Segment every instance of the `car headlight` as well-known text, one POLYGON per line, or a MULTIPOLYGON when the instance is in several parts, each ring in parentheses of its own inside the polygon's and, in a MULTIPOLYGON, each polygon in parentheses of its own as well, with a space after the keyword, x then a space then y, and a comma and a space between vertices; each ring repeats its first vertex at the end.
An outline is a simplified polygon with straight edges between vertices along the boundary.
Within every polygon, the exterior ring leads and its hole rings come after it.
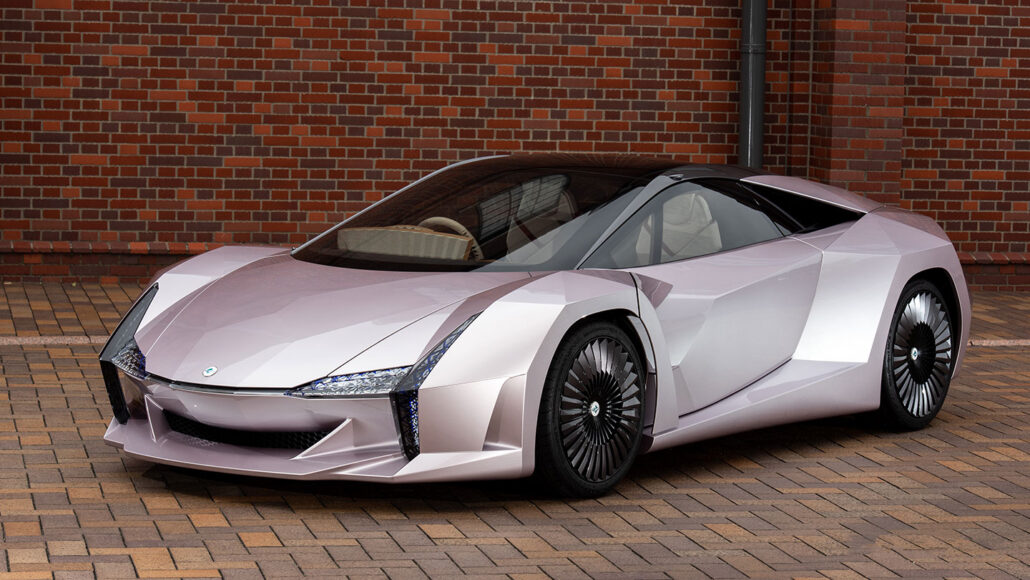
POLYGON ((102 373, 115 416, 119 423, 126 423, 130 415, 118 373, 119 368, 129 376, 139 379, 146 378, 145 359, 135 342, 134 336, 159 287, 155 284, 145 291, 122 320, 106 344, 99 357, 102 373))
POLYGON ((445 353, 465 329, 475 320, 478 314, 469 318, 440 342, 414 365, 352 374, 327 377, 287 391, 285 395, 302 398, 332 398, 390 396, 396 421, 405 455, 411 459, 419 454, 418 401, 417 391, 445 353))
POLYGON ((461 334, 478 316, 477 313, 468 319, 442 340, 409 370, 390 393, 391 401, 394 407, 395 417, 400 434, 402 447, 408 459, 412 459, 420 453, 418 413, 418 390, 442 357, 461 334))
POLYGON ((145 361, 145 357, 140 350, 134 339, 130 339, 129 343, 125 345, 122 349, 110 362, 131 377, 142 380, 147 376, 145 361))
POLYGON ((329 377, 315 381, 309 384, 289 390, 285 394, 289 396, 304 398, 361 397, 388 395, 413 367, 399 367, 395 368, 329 377))

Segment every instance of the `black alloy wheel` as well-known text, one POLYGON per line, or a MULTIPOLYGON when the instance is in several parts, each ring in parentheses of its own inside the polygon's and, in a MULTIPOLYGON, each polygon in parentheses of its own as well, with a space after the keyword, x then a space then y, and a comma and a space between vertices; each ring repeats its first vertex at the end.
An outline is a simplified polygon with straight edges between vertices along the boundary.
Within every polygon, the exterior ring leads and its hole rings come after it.
POLYGON ((913 281, 902 292, 891 326, 886 348, 882 381, 881 414, 892 427, 908 430, 918 429, 925 426, 937 415, 946 397, 954 367, 955 345, 952 314, 947 302, 936 287, 927 281, 913 281))
POLYGON ((606 493, 627 473, 639 450, 643 423, 643 388, 646 372, 631 340, 619 327, 607 322, 587 323, 568 336, 559 348, 548 375, 543 395, 537 433, 537 473, 545 482, 565 495, 592 497, 606 493))

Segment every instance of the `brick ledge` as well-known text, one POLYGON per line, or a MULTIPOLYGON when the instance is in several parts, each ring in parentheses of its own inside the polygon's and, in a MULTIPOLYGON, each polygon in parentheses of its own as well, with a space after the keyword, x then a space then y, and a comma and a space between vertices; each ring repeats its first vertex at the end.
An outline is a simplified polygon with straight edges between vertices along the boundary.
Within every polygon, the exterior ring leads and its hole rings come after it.
POLYGON ((99 242, 31 241, 0 241, 0 253, 51 254, 131 254, 154 255, 195 255, 227 245, 222 243, 206 242, 192 242, 188 243, 174 242, 99 242))

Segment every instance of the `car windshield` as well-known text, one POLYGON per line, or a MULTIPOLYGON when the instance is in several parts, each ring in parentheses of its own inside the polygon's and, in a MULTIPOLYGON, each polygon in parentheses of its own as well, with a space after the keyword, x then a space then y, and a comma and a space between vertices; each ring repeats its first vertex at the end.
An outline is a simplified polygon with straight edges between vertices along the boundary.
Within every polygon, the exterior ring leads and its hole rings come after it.
POLYGON ((433 174, 396 193, 328 231, 293 252, 294 258, 319 264, 351 268, 408 271, 548 271, 574 268, 634 197, 656 174, 678 165, 674 162, 630 157, 579 157, 556 155, 516 157, 496 157, 459 164, 433 174))

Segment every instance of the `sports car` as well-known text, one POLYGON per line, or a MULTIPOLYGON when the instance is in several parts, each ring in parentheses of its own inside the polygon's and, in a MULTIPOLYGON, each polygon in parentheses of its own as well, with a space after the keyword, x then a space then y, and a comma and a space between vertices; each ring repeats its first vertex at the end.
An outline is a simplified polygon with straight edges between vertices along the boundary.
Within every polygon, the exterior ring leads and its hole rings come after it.
POLYGON ((871 411, 890 429, 921 429, 938 413, 962 359, 970 322, 970 299, 953 245, 934 221, 827 185, 734 167, 694 165, 641 157, 548 154, 485 157, 448 166, 375 203, 298 248, 227 246, 183 261, 156 276, 120 323, 99 357, 114 415, 104 439, 132 457, 195 469, 286 478, 412 482, 537 476, 552 489, 571 496, 596 496, 612 489, 641 453, 783 423, 871 411))

